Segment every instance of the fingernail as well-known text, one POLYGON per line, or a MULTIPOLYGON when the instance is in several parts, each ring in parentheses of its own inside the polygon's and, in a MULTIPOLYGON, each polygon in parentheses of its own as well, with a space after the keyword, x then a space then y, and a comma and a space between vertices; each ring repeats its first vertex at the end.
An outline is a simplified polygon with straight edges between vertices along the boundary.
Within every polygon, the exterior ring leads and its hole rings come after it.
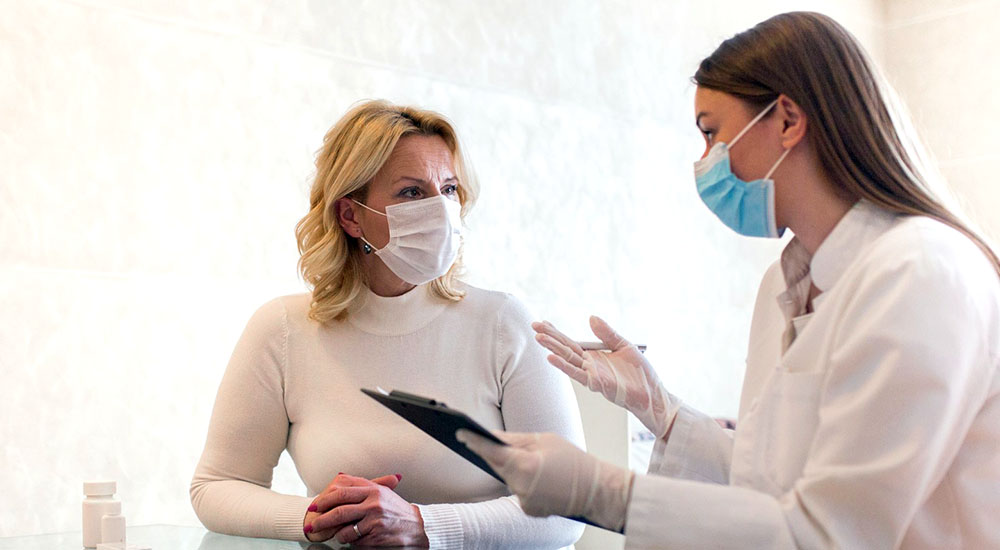
POLYGON ((308 507, 307 511, 310 512, 314 512, 318 510, 318 506, 316 504, 312 504, 308 507))
POLYGON ((342 475, 345 473, 341 472, 338 472, 338 475, 342 475))
POLYGON ((397 481, 401 481, 402 477, 402 475, 398 473, 394 474, 397 479, 397 481))
POLYGON ((305 534, 308 534, 312 532, 313 530, 313 528, 312 524, 309 524, 305 526, 303 530, 305 534))

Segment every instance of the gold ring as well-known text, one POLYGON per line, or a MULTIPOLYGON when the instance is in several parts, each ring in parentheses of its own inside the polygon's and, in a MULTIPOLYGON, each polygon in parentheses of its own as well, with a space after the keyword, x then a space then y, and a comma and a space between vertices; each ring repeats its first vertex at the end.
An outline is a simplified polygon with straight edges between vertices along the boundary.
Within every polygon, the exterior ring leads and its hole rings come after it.
POLYGON ((354 524, 353 527, 353 529, 359 539, 363 536, 361 532, 360 532, 358 528, 358 524, 354 524))

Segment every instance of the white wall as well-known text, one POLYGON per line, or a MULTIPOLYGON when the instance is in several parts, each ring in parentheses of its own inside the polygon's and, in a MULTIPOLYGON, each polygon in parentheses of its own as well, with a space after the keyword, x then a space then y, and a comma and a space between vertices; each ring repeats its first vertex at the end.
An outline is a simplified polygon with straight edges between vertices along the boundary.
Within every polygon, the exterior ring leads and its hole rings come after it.
POLYGON ((995 98, 1000 85, 1000 64, 997 60, 1000 43, 997 23, 1000 19, 1000 0, 887 0, 885 44, 887 74, 908 106, 920 133, 936 159, 941 172, 966 212, 995 243, 1000 242, 1000 187, 997 183, 996 167, 1000 165, 1000 102, 995 98))
MULTIPOLYGON (((693 125, 690 74, 720 40, 782 10, 815 8, 839 18, 883 58, 883 4, 879 1, 532 1, 256 1, 0 0, 0 302, 0 488, 0 536, 78 529, 81 480, 99 477, 118 479, 130 523, 197 524, 187 498, 188 483, 201 449, 217 385, 242 326, 256 307, 274 295, 300 291, 292 226, 305 211, 313 156, 326 129, 357 99, 379 97, 439 110, 455 120, 484 186, 480 204, 470 221, 468 264, 472 283, 517 293, 540 315, 582 339, 589 313, 604 314, 622 333, 645 344, 671 390, 712 414, 735 414, 749 317, 758 279, 782 244, 741 239, 719 224, 695 196, 690 164, 701 154, 701 140, 693 125)), ((591 447, 624 465, 625 416, 606 416, 600 400, 584 396, 591 447)), ((276 475, 276 489, 302 490, 287 461, 276 475)), ((611 548, 621 540, 589 534, 591 547, 611 548)))

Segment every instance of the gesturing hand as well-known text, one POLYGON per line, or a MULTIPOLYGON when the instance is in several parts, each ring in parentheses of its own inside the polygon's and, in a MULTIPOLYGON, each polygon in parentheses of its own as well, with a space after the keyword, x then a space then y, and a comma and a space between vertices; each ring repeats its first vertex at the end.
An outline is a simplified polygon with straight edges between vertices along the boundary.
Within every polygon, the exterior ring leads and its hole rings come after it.
POLYGON ((343 544, 374 546, 428 546, 429 542, 424 531, 423 522, 418 509, 393 491, 400 481, 400 476, 392 475, 369 480, 340 473, 324 491, 315 498, 305 518, 305 530, 310 541, 320 541, 332 538, 343 544))
POLYGON ((547 357, 550 363, 575 380, 593 391, 601 393, 607 399, 631 412, 659 439, 668 433, 680 404, 662 385, 651 365, 639 350, 618 334, 600 318, 592 315, 590 322, 592 331, 611 351, 584 351, 577 342, 569 338, 547 322, 533 323, 532 327, 536 332, 536 340, 553 354, 547 357))

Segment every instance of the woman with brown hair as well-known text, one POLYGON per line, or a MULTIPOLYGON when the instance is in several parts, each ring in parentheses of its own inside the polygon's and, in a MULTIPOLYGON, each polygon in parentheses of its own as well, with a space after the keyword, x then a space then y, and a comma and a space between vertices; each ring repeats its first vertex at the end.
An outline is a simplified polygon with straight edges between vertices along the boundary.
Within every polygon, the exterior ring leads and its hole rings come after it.
POLYGON ((611 351, 586 351, 547 323, 536 323, 537 340, 552 352, 548 360, 568 375, 634 413, 658 437, 648 475, 634 475, 578 451, 555 435, 501 434, 511 445, 502 447, 463 431, 467 444, 497 468, 530 513, 581 516, 626 534, 626 548, 1000 548, 995 512, 1000 501, 1000 264, 996 254, 933 194, 894 117, 871 62, 855 39, 830 17, 800 12, 778 15, 722 43, 696 71, 695 121, 706 141, 706 154, 695 165, 696 187, 704 202, 727 226, 746 236, 777 237, 787 228, 796 235, 762 280, 752 321, 745 379, 736 430, 727 430, 667 392, 639 351, 595 316, 590 326, 611 351))

